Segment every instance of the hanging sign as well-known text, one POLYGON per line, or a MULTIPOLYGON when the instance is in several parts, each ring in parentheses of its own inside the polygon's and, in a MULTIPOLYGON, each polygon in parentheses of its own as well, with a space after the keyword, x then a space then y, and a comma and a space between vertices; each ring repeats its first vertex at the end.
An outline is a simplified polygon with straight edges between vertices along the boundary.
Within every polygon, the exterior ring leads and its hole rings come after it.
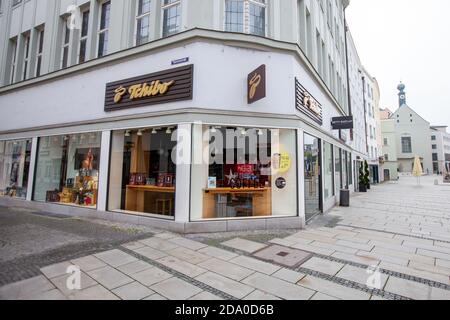
POLYGON ((354 123, 353 116, 347 116, 343 117, 338 117, 332 118, 332 129, 334 130, 338 130, 353 129, 354 127, 354 123))

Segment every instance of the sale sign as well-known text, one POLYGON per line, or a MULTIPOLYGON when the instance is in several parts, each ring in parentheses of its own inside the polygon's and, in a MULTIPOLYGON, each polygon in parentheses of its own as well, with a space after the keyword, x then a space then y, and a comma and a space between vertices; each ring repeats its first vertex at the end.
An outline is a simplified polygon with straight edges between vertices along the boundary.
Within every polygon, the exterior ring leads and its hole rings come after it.
POLYGON ((238 174, 253 174, 253 165, 249 165, 245 164, 246 165, 237 165, 237 170, 238 174))

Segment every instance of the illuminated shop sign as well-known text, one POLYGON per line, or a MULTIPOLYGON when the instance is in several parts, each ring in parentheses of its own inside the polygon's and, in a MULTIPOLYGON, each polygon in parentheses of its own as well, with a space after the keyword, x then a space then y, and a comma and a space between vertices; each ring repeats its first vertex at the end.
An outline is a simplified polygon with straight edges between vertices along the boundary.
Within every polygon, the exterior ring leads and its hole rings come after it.
POLYGON ((306 90, 296 78, 295 81, 296 106, 296 109, 300 111, 314 121, 320 125, 324 124, 323 123, 323 112, 322 105, 306 90))
POLYGON ((193 96, 193 65, 190 65, 181 67, 119 81, 106 84, 105 107, 105 111, 112 111, 130 108, 141 107, 150 105, 167 103, 171 102, 187 100, 192 100, 193 96))

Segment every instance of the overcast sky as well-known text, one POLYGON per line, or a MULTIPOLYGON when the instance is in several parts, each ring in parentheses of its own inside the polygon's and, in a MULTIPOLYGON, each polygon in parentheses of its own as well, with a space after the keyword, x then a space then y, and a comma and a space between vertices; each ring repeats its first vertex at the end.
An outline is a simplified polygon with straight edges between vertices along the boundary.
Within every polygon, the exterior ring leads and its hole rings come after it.
POLYGON ((381 93, 381 102, 380 107, 388 107, 393 111, 398 108, 398 92, 396 88, 400 81, 405 82, 407 95, 407 104, 433 125, 450 125, 450 0, 351 0, 347 12, 347 19, 361 59, 364 66, 379 82, 381 93))

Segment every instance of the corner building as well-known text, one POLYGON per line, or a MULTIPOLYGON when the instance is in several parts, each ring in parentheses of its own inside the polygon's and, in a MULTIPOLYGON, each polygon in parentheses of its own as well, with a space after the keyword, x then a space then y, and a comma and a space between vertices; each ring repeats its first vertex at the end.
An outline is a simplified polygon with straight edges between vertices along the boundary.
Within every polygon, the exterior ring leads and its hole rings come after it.
POLYGON ((112 1, 2 0, 1 5, 0 68, 0 204, 35 208, 53 212, 146 224, 181 232, 213 232, 254 229, 301 228, 316 215, 326 212, 337 205, 340 188, 354 189, 353 162, 356 158, 351 146, 350 135, 331 130, 331 118, 349 115, 345 30, 345 10, 349 1, 265 0, 152 0, 112 1), (249 147, 228 147, 225 140, 222 148, 210 149, 211 143, 228 133, 235 135, 233 141, 253 141, 259 156, 252 160, 249 147), (232 159, 230 163, 211 162, 211 155, 232 159), (260 150, 265 150, 270 161, 263 164, 260 150))

